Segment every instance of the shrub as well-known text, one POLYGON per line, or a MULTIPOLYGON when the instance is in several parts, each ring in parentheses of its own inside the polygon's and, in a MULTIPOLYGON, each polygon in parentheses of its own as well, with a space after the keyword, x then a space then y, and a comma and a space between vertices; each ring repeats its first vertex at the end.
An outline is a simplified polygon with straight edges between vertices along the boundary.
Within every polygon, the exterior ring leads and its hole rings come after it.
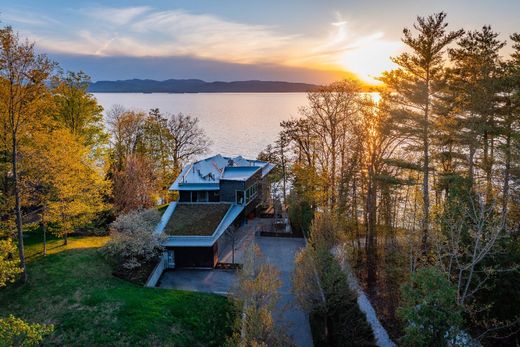
POLYGON ((17 249, 15 245, 10 238, 5 240, 0 240, 0 287, 6 286, 7 284, 15 281, 17 275, 22 272, 18 256, 16 253, 17 249))
POLYGON ((161 243, 162 241, 161 236, 156 235, 154 232, 156 226, 160 220, 161 214, 155 209, 134 211, 127 214, 121 215, 110 225, 110 233, 112 237, 104 249, 105 254, 115 259, 118 265, 127 270, 132 270, 140 267, 158 257, 163 250, 161 243))
POLYGON ((54 328, 54 325, 31 324, 24 321, 11 315, 5 318, 0 318, 0 346, 35 346, 40 344, 43 340, 45 336, 53 332, 54 328))
POLYGON ((447 346, 451 345, 462 336, 461 327, 463 323, 462 311, 456 302, 456 289, 446 277, 435 267, 420 268, 415 274, 412 274, 410 282, 402 286, 401 291, 402 304, 398 311, 398 315, 405 325, 405 334, 401 340, 402 346, 447 346))

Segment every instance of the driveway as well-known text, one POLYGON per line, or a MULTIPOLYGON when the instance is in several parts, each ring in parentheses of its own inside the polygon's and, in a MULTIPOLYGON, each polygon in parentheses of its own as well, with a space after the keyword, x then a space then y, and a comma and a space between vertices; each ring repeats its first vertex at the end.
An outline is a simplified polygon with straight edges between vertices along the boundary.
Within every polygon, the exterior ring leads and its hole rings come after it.
POLYGON ((232 285, 236 279, 235 270, 205 269, 177 269, 164 272, 159 281, 157 286, 163 288, 171 288, 189 291, 214 293, 216 294, 225 295, 229 294, 232 285))
MULTIPOLYGON (((236 261, 240 262, 244 251, 253 240, 260 248, 265 257, 267 262, 279 269, 282 286, 280 290, 280 300, 274 315, 275 320, 282 325, 298 347, 313 347, 311 331, 307 315, 297 305, 292 290, 292 275, 295 266, 294 259, 297 252, 305 246, 305 240, 298 238, 263 237, 254 234, 259 223, 265 223, 261 220, 255 220, 241 228, 236 244, 235 257, 236 261)), ((197 291, 224 294, 229 293, 236 280, 236 274, 234 270, 177 269, 172 271, 168 271, 163 274, 158 284, 160 288, 172 288, 191 291, 197 291)), ((220 257, 229 259, 229 250, 220 257)))
POLYGON ((303 347, 313 346, 311 331, 307 314, 299 308, 292 292, 292 274, 294 270, 294 258, 297 252, 305 246, 304 240, 299 238, 256 237, 256 241, 266 258, 267 262, 277 267, 280 272, 280 278, 282 282, 282 286, 280 289, 280 301, 274 316, 276 321, 285 326, 287 332, 291 337, 296 346, 303 347))

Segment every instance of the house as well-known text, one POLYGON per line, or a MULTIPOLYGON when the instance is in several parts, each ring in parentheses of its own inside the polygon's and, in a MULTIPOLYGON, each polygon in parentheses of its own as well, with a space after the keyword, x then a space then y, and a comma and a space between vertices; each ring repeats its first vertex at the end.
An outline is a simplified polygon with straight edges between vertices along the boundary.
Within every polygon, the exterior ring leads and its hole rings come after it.
POLYGON ((235 157, 226 157, 219 155, 195 162, 185 167, 169 189, 178 192, 178 200, 170 204, 164 213, 160 222, 156 229, 156 233, 165 235, 165 240, 163 244, 166 250, 164 260, 166 268, 181 267, 215 267, 219 260, 218 255, 226 240, 226 232, 247 222, 247 216, 255 213, 264 199, 270 194, 267 176, 274 168, 273 164, 262 161, 245 159, 241 156, 235 157))

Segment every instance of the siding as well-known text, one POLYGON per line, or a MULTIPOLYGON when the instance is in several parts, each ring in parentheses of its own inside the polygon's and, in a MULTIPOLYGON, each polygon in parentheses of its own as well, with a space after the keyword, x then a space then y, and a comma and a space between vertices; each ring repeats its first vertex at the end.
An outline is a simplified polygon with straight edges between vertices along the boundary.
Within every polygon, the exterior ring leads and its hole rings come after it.
POLYGON ((220 201, 225 202, 229 202, 234 203, 235 201, 235 191, 238 190, 244 190, 245 186, 243 181, 221 180, 220 183, 220 201))

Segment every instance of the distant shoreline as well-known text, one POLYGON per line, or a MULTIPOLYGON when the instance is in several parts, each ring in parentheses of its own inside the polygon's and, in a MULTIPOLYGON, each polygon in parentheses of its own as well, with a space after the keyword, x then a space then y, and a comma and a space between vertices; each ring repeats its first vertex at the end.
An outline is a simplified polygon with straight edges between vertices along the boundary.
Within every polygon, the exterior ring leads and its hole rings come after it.
POLYGON ((206 92, 208 91, 200 92, 150 92, 128 91, 94 91, 89 89, 88 91, 91 93, 102 94, 280 94, 285 93, 289 94, 294 93, 306 93, 310 91, 216 91, 206 92))
POLYGON ((156 93, 187 94, 202 93, 284 93, 307 92, 319 89, 319 85, 304 83, 277 81, 260 81, 254 80, 248 81, 218 82, 209 82, 193 79, 178 80, 172 79, 162 81, 135 79, 129 80, 107 81, 98 81, 90 84, 88 90, 93 93, 145 93, 143 94, 156 93))

